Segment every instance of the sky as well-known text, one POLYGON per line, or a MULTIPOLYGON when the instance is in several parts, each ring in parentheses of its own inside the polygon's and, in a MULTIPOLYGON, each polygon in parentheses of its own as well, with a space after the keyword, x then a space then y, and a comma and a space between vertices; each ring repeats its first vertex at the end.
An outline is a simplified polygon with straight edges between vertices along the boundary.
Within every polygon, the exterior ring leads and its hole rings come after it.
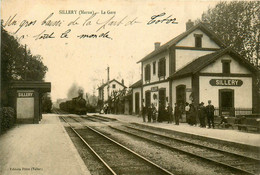
POLYGON ((12 35, 18 38, 20 43, 27 46, 34 55, 41 55, 43 58, 43 62, 48 68, 45 79, 46 82, 51 82, 51 96, 53 101, 59 98, 66 98, 68 90, 73 83, 83 87, 84 91, 93 94, 93 90, 97 96, 97 87, 103 82, 107 81, 107 67, 110 66, 110 80, 115 78, 120 81, 124 79, 125 85, 128 86, 139 80, 141 72, 140 66, 137 62, 154 50, 154 42, 160 42, 163 44, 181 33, 185 31, 185 23, 190 19, 193 21, 201 17, 202 13, 210 7, 214 7, 218 1, 196 0, 180 0, 176 1, 170 0, 122 0, 118 1, 114 0, 58 0, 54 1, 48 0, 2 0, 1 5, 1 18, 4 22, 4 28, 12 35), (168 23, 164 19, 172 19, 168 23))

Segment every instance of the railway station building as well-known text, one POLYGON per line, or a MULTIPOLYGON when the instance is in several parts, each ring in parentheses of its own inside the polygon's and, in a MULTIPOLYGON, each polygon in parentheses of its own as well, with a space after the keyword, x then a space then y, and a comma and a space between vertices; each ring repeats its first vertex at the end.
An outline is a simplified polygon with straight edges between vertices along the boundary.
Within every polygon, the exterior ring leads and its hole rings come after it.
MULTIPOLYGON (((146 107, 153 103, 158 110, 159 105, 167 106, 168 102, 173 108, 175 103, 182 104, 194 102, 195 106, 202 102, 207 105, 209 99, 216 108, 215 115, 233 115, 246 113, 249 114, 255 111, 258 107, 256 96, 256 90, 253 85, 256 79, 257 69, 232 49, 228 47, 211 31, 202 23, 195 25, 189 20, 186 24, 186 31, 166 43, 162 45, 156 41, 154 50, 146 56, 140 60, 142 72, 141 77, 141 87, 133 87, 133 92, 136 91, 140 88, 142 102, 146 107)), ((136 95, 133 93, 133 113, 139 112, 137 110, 136 95)), ((141 109, 141 103, 138 108, 141 109)))

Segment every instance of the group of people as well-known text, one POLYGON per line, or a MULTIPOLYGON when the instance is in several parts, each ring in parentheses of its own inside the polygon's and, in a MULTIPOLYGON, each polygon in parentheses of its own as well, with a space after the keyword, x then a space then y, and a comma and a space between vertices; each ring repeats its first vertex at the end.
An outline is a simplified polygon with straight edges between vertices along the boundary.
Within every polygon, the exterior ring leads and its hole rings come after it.
POLYGON ((179 125, 179 120, 182 119, 183 114, 186 115, 186 120, 188 124, 192 126, 196 126, 197 124, 197 119, 199 120, 200 126, 201 127, 206 127, 206 120, 207 118, 208 128, 214 128, 214 113, 215 107, 211 104, 211 100, 208 100, 208 105, 204 107, 204 103, 202 102, 196 107, 193 102, 189 104, 190 103, 185 102, 185 106, 180 103, 181 104, 175 103, 174 111, 173 109, 169 103, 168 104, 166 108, 165 108, 161 105, 159 105, 159 109, 158 112, 156 108, 153 103, 149 107, 142 106, 142 112, 143 122, 146 122, 146 115, 148 118, 148 122, 162 122, 164 118, 165 119, 169 122, 167 123, 172 123, 174 118, 174 120, 176 125, 179 125))

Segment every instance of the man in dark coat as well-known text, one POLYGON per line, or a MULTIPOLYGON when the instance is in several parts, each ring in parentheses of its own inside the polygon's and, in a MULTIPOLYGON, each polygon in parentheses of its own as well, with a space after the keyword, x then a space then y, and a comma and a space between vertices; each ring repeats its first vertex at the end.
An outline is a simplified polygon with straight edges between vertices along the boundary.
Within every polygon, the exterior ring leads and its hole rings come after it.
POLYGON ((191 126, 195 125, 195 127, 197 123, 196 118, 196 109, 193 102, 190 104, 190 112, 189 110, 190 116, 190 125, 193 125, 191 126))
POLYGON ((146 122, 146 115, 147 111, 145 106, 143 104, 142 106, 142 112, 143 122, 146 122))
POLYGON ((207 104, 206 109, 208 124, 208 128, 211 128, 211 124, 214 129, 214 112, 215 108, 214 107, 211 103, 211 100, 208 100, 208 106, 207 104))
POLYGON ((167 113, 168 123, 172 123, 173 119, 173 118, 172 114, 173 110, 170 104, 168 103, 167 109, 167 113))
POLYGON ((181 113, 179 105, 176 103, 175 104, 174 113, 175 121, 175 125, 179 125, 179 121, 180 113, 181 113))
POLYGON ((151 122, 152 114, 152 106, 150 104, 147 110, 148 118, 148 122, 151 122))
POLYGON ((198 116, 200 123, 200 127, 205 127, 206 126, 205 123, 206 110, 203 102, 202 101, 199 105, 198 110, 198 116))

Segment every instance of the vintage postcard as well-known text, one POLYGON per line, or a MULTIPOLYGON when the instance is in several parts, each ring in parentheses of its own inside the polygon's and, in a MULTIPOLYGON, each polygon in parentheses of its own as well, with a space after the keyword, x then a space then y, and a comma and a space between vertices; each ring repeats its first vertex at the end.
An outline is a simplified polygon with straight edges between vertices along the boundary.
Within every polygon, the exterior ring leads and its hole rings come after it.
POLYGON ((260 49, 259 9, 260 1, 219 1, 197 0, 23 0, 1 0, 1 106, 0 129, 0 174, 54 174, 178 174, 258 174, 260 169, 259 165, 260 95, 259 53, 260 49))

